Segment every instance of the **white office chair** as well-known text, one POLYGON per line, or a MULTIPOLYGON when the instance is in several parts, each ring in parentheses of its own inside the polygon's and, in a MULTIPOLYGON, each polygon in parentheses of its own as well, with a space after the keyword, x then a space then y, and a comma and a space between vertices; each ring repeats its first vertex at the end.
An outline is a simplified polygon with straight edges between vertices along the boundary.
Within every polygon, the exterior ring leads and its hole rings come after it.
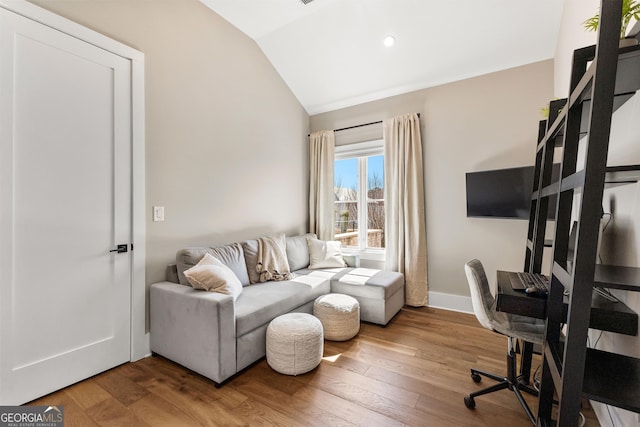
POLYGON ((496 311, 495 307, 496 301, 491 292, 483 266, 479 260, 475 259, 465 263, 465 271, 469 284, 474 312, 479 322, 486 328, 508 337, 507 368, 507 376, 501 376, 471 368, 471 377, 475 383, 481 382, 481 375, 498 381, 498 383, 484 389, 472 393, 465 397, 464 401, 467 408, 475 409, 475 397, 507 388, 515 393, 516 397, 523 407, 533 425, 537 424, 535 418, 522 395, 521 390, 537 396, 537 391, 527 385, 528 378, 523 382, 517 373, 516 355, 514 339, 518 339, 535 344, 543 344, 545 326, 543 321, 529 317, 514 315, 496 311))

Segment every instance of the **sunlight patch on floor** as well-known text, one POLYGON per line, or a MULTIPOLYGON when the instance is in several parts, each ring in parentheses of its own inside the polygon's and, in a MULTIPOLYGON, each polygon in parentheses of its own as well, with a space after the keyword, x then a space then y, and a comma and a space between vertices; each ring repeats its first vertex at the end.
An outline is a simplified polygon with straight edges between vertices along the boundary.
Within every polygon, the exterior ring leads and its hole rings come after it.
POLYGON ((324 360, 333 363, 337 361, 341 355, 341 353, 331 356, 327 356, 322 358, 324 360))

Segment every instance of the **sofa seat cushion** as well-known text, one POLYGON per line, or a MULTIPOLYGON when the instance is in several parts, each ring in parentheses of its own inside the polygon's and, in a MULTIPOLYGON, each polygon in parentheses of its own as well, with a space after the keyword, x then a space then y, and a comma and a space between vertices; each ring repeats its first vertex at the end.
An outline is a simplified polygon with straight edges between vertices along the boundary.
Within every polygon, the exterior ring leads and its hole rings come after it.
POLYGON ((295 274, 329 278, 331 281, 331 292, 345 294, 357 297, 362 297, 382 300, 386 300, 399 290, 404 287, 404 277, 401 273, 395 272, 364 268, 333 268, 331 269, 314 270, 304 269, 296 271, 295 274))
POLYGON ((304 304, 314 300, 319 296, 330 292, 330 281, 326 278, 302 275, 291 280, 277 282, 273 281, 246 286, 235 304, 236 322, 236 337, 239 337, 269 322, 278 316, 287 313, 304 304))

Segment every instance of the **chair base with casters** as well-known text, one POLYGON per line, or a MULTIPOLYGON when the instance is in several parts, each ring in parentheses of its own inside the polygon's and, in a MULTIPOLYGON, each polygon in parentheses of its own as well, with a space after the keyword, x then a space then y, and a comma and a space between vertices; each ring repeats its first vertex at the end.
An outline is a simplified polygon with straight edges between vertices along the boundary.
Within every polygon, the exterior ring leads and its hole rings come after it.
POLYGON ((529 317, 519 316, 497 311, 495 298, 492 293, 483 267, 480 261, 475 259, 466 263, 465 270, 469 285, 474 312, 481 325, 487 329, 502 334, 508 338, 507 364, 507 376, 502 376, 471 368, 471 377, 474 382, 479 383, 483 376, 497 381, 497 383, 484 389, 472 393, 464 398, 465 407, 474 410, 476 397, 504 389, 508 389, 514 393, 532 424, 536 426, 536 419, 524 398, 522 392, 527 392, 537 397, 537 391, 528 385, 530 370, 531 355, 534 344, 542 345, 545 325, 543 321, 529 317), (521 352, 523 356, 520 375, 517 371, 516 350, 515 344, 518 339, 525 344, 521 352))
POLYGON ((507 376, 501 376, 481 370, 471 368, 471 379, 476 383, 481 382, 482 376, 498 381, 498 383, 478 391, 471 393, 464 398, 465 406, 470 409, 475 409, 475 397, 506 389, 513 391, 516 397, 524 409, 533 425, 536 424, 535 416, 524 399, 522 392, 523 391, 538 397, 538 392, 527 384, 517 372, 517 366, 515 346, 513 337, 508 337, 507 368, 507 376))

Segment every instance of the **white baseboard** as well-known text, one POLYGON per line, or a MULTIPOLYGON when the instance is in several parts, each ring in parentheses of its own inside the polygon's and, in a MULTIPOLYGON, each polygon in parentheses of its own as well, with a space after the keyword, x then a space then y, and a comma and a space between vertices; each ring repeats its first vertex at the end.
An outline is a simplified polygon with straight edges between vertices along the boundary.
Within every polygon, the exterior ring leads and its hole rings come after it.
POLYGON ((473 314, 473 308, 471 300, 471 297, 435 292, 429 292, 429 307, 437 308, 473 314))

